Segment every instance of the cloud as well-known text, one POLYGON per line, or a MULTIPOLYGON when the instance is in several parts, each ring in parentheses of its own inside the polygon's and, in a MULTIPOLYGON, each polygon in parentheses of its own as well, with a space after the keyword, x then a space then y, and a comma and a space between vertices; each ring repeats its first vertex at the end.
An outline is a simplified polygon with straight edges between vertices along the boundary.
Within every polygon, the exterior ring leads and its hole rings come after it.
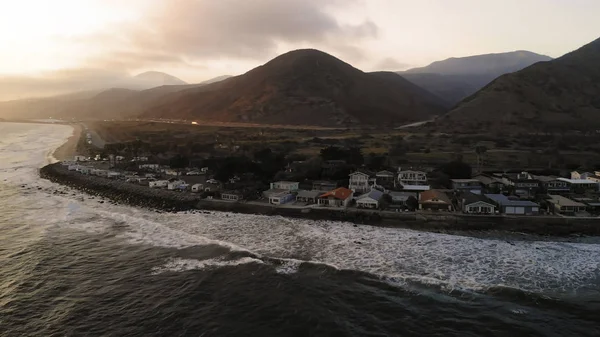
POLYGON ((405 70, 411 67, 411 65, 409 64, 400 62, 393 58, 387 58, 383 59, 379 62, 376 64, 375 69, 385 71, 398 71, 405 70))
POLYGON ((278 55, 278 45, 310 45, 317 48, 323 46, 339 52, 350 51, 354 58, 363 52, 356 46, 360 40, 376 38, 379 30, 376 24, 367 20, 361 23, 351 24, 340 23, 328 10, 337 6, 347 6, 357 0, 342 1, 338 0, 257 0, 249 1, 227 0, 171 0, 160 4, 135 23, 124 24, 115 28, 113 32, 98 35, 90 39, 113 47, 114 52, 90 59, 89 64, 109 65, 128 69, 143 66, 180 63, 188 60, 194 63, 205 60, 238 59, 249 59, 263 61, 278 55))
POLYGON ((122 81, 129 76, 125 73, 117 71, 98 69, 85 69, 65 69, 56 71, 46 72, 36 76, 8 76, 0 77, 0 100, 7 100, 23 98, 38 97, 54 95, 71 92, 103 89, 122 81))

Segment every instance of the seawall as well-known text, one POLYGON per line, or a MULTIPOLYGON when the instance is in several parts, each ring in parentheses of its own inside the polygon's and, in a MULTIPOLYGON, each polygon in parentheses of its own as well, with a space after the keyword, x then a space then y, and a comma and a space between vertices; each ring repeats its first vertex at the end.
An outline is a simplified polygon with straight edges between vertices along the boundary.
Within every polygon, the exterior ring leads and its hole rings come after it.
POLYGON ((160 189, 154 189, 117 180, 85 175, 70 170, 58 163, 47 165, 40 170, 40 176, 45 179, 77 189, 92 195, 101 196, 119 203, 168 211, 178 211, 194 209, 253 214, 279 216, 318 220, 348 221, 352 223, 388 227, 406 228, 438 232, 467 231, 499 231, 525 233, 549 236, 566 236, 577 235, 600 236, 600 218, 574 218, 539 216, 512 216, 498 215, 482 216, 446 213, 405 213, 385 212, 351 209, 278 207, 266 204, 239 202, 230 202, 202 199, 197 195, 160 189))

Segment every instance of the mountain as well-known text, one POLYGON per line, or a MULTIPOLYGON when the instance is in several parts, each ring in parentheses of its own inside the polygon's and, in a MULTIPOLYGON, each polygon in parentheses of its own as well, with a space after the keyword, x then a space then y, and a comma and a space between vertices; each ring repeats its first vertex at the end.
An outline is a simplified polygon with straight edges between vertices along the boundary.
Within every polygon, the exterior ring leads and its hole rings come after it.
POLYGON ((439 104, 439 100, 422 89, 394 74, 381 75, 365 73, 338 59, 321 51, 309 49, 293 51, 282 55, 242 75, 204 86, 179 92, 166 96, 156 105, 144 112, 142 116, 149 118, 194 119, 208 121, 331 126, 367 125, 395 125, 417 121, 443 113, 447 110, 439 104))
POLYGON ((230 75, 222 75, 199 83, 199 84, 204 85, 210 84, 222 81, 231 77, 233 77, 230 75))
POLYGON ((413 83, 437 95, 450 105, 454 105, 463 99, 473 94, 499 76, 517 71, 538 62, 551 60, 550 57, 526 51, 515 51, 506 53, 490 54, 448 59, 435 62, 425 67, 411 69, 398 73, 413 83))
POLYGON ((446 115, 439 119, 438 123, 442 126, 465 131, 469 130, 485 132, 491 129, 511 131, 517 130, 544 131, 555 131, 572 129, 581 130, 591 130, 600 129, 600 57, 600 38, 572 52, 552 61, 540 62, 514 73, 503 75, 472 96, 466 99, 446 115))
POLYGON ((138 85, 144 87, 145 89, 155 87, 166 85, 186 85, 187 83, 178 78, 168 74, 161 72, 153 71, 149 71, 137 75, 132 78, 133 80, 132 85, 138 85))

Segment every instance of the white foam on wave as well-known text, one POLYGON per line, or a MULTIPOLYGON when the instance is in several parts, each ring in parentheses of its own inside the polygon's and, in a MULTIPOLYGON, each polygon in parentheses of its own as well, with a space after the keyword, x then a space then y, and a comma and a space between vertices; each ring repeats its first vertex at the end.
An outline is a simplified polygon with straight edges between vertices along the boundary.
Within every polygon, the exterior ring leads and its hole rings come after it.
MULTIPOLYGON (((28 222, 70 229, 80 229, 93 232, 114 230, 117 223, 117 235, 131 244, 142 244, 173 248, 182 248, 200 245, 222 245, 234 250, 251 252, 255 256, 298 261, 308 261, 327 264, 341 269, 362 271, 378 275, 392 283, 416 282, 443 285, 449 289, 484 289, 497 286, 513 287, 529 291, 573 291, 580 287, 587 287, 600 276, 600 245, 596 244, 516 241, 512 242, 370 226, 354 226, 343 222, 303 220, 264 216, 215 212, 156 213, 151 211, 124 206, 101 204, 88 197, 50 194, 51 190, 69 190, 36 177, 41 158, 31 160, 30 156, 43 155, 49 146, 31 145, 26 142, 38 142, 35 138, 41 134, 39 130, 30 135, 24 134, 9 139, 24 143, 17 146, 9 142, 0 149, 0 157, 8 158, 10 163, 0 165, 0 178, 7 179, 12 183, 26 182, 44 189, 24 196, 22 201, 32 203, 24 215, 28 222)), ((56 137, 45 142, 54 146, 68 138, 70 132, 61 131, 53 133, 44 128, 48 138, 56 137)), ((300 263, 285 263, 276 271, 282 273, 294 273, 300 263)))
POLYGON ((167 272, 179 272, 193 270, 204 270, 214 268, 219 268, 252 263, 261 264, 265 263, 261 260, 249 257, 246 257, 234 260, 211 259, 205 260, 185 259, 177 258, 169 261, 163 266, 153 268, 152 274, 156 275, 167 272))

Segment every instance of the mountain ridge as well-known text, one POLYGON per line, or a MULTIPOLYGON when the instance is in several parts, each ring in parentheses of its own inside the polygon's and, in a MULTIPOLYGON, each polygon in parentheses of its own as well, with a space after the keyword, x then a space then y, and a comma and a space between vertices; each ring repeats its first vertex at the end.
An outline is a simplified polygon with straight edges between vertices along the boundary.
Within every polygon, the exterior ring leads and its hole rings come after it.
POLYGON ((537 63, 517 72, 501 76, 473 95, 465 99, 447 114, 440 118, 439 122, 464 131, 498 129, 502 128, 514 130, 518 129, 534 131, 557 131, 569 129, 584 130, 592 130, 600 128, 598 117, 600 113, 600 54, 600 38, 574 51, 554 60, 537 63))

